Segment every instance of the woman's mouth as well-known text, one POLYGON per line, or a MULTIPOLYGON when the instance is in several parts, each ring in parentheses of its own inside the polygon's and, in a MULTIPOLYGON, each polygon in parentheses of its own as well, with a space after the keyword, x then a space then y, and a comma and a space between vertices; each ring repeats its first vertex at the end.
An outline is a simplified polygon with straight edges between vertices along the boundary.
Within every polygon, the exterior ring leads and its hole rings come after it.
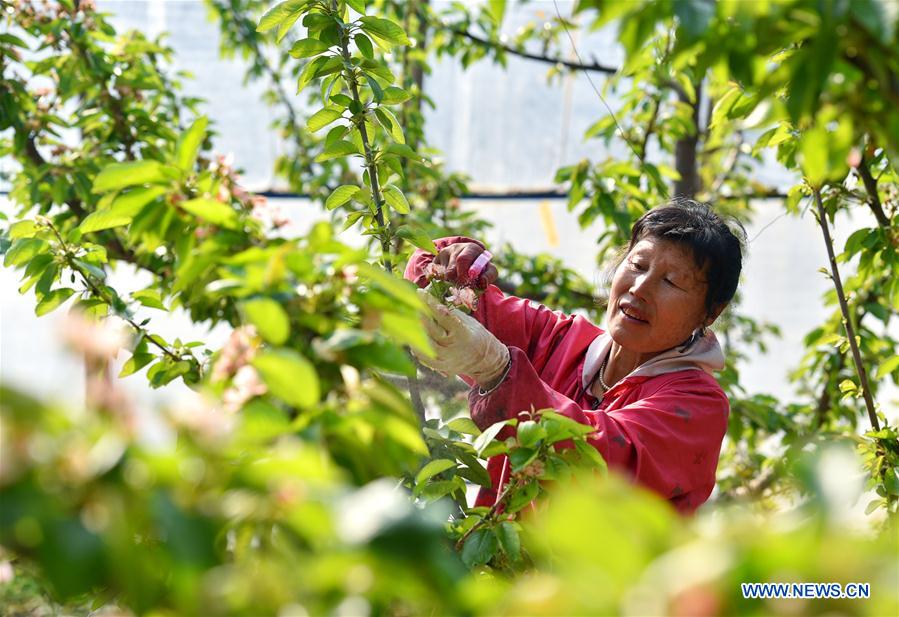
POLYGON ((648 320, 642 318, 637 312, 630 308, 619 306, 619 310, 622 315, 627 322, 633 323, 644 324, 649 324, 648 320))

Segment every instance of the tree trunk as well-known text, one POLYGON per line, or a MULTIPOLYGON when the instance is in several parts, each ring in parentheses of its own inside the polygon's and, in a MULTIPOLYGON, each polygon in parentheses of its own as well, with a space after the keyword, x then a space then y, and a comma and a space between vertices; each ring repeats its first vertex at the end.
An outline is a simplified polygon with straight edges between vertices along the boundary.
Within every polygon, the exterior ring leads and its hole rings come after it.
POLYGON ((673 197, 694 198, 699 189, 699 180, 697 170, 697 148, 699 137, 699 120, 702 95, 702 85, 701 81, 695 85, 695 101, 690 101, 683 90, 678 89, 678 97, 680 101, 691 105, 693 113, 694 130, 692 134, 681 139, 675 144, 675 167, 681 178, 674 183, 673 197))

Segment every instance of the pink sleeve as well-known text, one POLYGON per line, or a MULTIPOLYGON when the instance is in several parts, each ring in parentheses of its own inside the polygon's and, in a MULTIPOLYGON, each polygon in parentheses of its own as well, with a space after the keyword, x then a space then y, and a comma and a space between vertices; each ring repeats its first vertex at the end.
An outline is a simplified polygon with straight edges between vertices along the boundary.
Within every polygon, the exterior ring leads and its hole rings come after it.
POLYGON ((625 472, 642 485, 670 500, 682 512, 691 512, 708 498, 714 486, 718 457, 727 426, 728 400, 712 377, 692 371, 668 381, 656 391, 628 405, 609 411, 583 409, 579 404, 555 391, 542 381, 521 350, 513 347, 510 373, 505 381, 487 396, 480 396, 475 388, 469 396, 472 419, 483 429, 498 421, 515 417, 521 410, 551 408, 579 422, 596 428, 596 433, 588 439, 612 468, 625 472))
MULTIPOLYGON (((554 342, 566 333, 571 325, 577 321, 586 321, 580 317, 569 316, 556 312, 529 300, 505 295, 496 285, 490 285, 479 300, 477 309, 472 315, 502 342, 508 346, 515 346, 525 351, 534 366, 539 372, 547 361, 554 342)), ((428 283, 423 271, 435 256, 419 249, 414 252, 407 264, 403 277, 424 288, 428 283)), ((459 242, 473 242, 484 247, 481 242, 461 236, 454 236, 435 240, 438 250, 459 242)))

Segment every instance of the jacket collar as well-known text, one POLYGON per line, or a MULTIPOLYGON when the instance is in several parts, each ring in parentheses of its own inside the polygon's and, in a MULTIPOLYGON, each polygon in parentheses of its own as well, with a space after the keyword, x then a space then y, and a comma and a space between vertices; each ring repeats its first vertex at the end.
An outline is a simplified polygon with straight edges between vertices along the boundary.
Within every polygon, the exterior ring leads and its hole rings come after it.
MULTIPOLYGON (((710 374, 714 371, 724 369, 724 354, 714 333, 707 329, 705 335, 692 343, 689 347, 679 346, 665 351, 639 366, 624 378, 629 379, 633 377, 649 377, 684 370, 702 370, 710 374)), ((603 361, 611 350, 612 339, 608 332, 602 332, 588 347, 584 364, 582 379, 584 391, 587 391, 595 378, 603 361)))

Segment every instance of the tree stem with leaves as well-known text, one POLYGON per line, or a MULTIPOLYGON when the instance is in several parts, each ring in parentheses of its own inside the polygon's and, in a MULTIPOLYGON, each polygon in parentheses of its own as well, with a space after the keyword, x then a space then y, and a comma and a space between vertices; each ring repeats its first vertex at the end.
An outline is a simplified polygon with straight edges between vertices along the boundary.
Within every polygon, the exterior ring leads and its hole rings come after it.
POLYGON ((830 236, 828 223, 819 188, 814 188, 813 191, 820 225, 828 254, 832 278, 837 294, 855 366, 859 379, 868 414, 872 427, 876 430, 880 429, 872 395, 870 389, 866 371, 862 362, 861 356, 856 339, 855 331, 839 273, 831 236, 830 236))
MULTIPOLYGON (((382 253, 382 263, 387 272, 393 273, 393 257, 391 249, 389 231, 385 223, 383 209, 384 203, 381 195, 374 152, 373 151, 365 125, 365 106, 360 99, 357 77, 354 69, 347 69, 344 74, 354 102, 361 111, 355 115, 353 120, 360 133, 361 140, 364 150, 365 168, 368 172, 369 179, 375 211, 375 217, 378 227, 378 235, 381 241, 382 253)), ((341 37, 340 49, 344 61, 348 66, 352 66, 348 42, 348 33, 344 32, 341 37)))
MULTIPOLYGON (((115 311, 116 315, 128 323, 137 332, 141 333, 145 339, 174 361, 179 361, 184 359, 182 355, 178 354, 161 344, 129 315, 115 306, 115 298, 104 292, 92 281, 89 273, 76 263, 74 255, 62 236, 53 224, 48 221, 47 225, 55 235, 63 251, 66 265, 80 276, 87 289, 97 298, 103 301, 115 311)), ((187 354, 196 362, 192 354, 187 354)))

